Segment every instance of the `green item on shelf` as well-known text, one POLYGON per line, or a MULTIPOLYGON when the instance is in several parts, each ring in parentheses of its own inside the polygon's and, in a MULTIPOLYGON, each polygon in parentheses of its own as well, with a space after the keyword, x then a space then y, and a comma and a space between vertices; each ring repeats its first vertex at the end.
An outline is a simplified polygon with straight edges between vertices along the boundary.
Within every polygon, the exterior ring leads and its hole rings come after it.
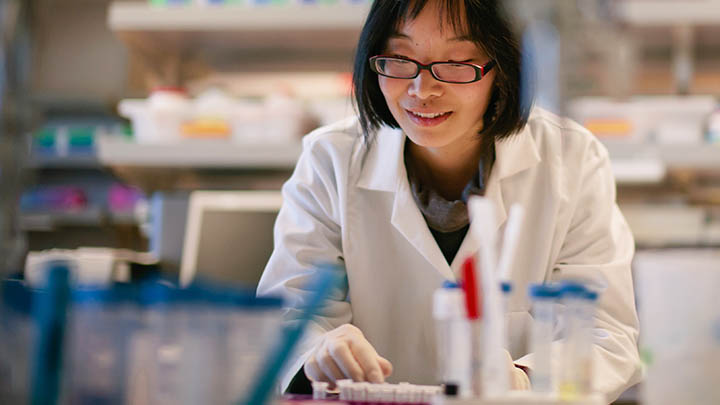
POLYGON ((134 133, 131 125, 127 124, 122 126, 122 130, 121 133, 124 137, 128 138, 132 138, 134 137, 134 133))
POLYGON ((54 148, 56 141, 56 133, 55 129, 49 128, 44 128, 37 131, 34 135, 34 141, 35 145, 40 147, 47 148, 54 148))
POLYGON ((94 128, 80 127, 69 129, 68 133, 69 137, 68 142, 71 147, 89 147, 93 145, 94 141, 94 135, 95 131, 94 128))

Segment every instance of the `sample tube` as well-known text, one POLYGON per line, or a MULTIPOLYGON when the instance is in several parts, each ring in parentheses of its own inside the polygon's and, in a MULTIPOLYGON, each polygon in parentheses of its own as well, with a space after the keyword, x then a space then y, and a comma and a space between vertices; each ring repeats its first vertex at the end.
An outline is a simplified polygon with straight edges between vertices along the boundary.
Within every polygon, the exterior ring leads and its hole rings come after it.
POLYGON ((472 358, 470 325, 467 319, 463 292, 458 284, 446 281, 441 289, 436 290, 434 297, 433 314, 436 322, 438 367, 440 381, 446 384, 457 384, 460 396, 467 397, 471 392, 471 362, 472 358))
POLYGON ((326 399, 326 393, 329 385, 327 382, 313 381, 312 384, 313 395, 313 399, 317 400, 320 399, 326 399))
POLYGON ((591 374, 592 320, 594 304, 597 299, 597 294, 586 289, 582 284, 573 282, 564 282, 561 286, 561 299, 564 307, 563 320, 565 324, 565 334, 562 353, 559 389, 561 399, 567 399, 571 400, 587 394, 591 391, 591 374))
POLYGON ((580 306, 578 313, 579 317, 579 331, 577 364, 578 374, 578 382, 577 386, 579 395, 588 395, 592 393, 593 389, 593 375, 592 352, 593 336, 592 332, 593 328, 593 322, 598 295, 597 292, 587 290, 581 297, 580 306))
POLYGON ((551 359, 552 357, 552 345, 554 334, 555 315, 554 310, 554 306, 560 294, 559 289, 555 286, 548 284, 534 284, 529 287, 529 295, 532 301, 533 315, 533 321, 531 333, 531 351, 535 356, 535 362, 530 376, 531 380, 532 390, 539 393, 552 393, 555 389, 555 381, 551 359))

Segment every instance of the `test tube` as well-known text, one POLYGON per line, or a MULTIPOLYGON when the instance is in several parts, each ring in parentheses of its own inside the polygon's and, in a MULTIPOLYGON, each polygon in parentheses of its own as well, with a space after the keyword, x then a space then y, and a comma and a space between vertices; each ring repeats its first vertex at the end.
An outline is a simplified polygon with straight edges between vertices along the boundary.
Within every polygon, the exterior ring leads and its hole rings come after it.
POLYGON ((588 393, 590 362, 591 317, 592 313, 586 308, 597 298, 596 294, 590 293, 582 284, 574 282, 564 282, 561 286, 561 299, 565 309, 563 314, 565 325, 565 333, 562 352, 559 387, 560 399, 573 400, 584 394, 588 393), (585 297, 595 297, 592 301, 585 297))
POLYGON ((313 395, 313 399, 317 400, 320 399, 326 399, 326 393, 329 386, 328 382, 313 381, 312 384, 313 395))
POLYGON ((348 401, 352 400, 352 380, 346 379, 336 381, 336 385, 339 391, 339 399, 343 401, 348 401))
POLYGON ((549 284, 534 284, 529 287, 529 295, 532 301, 533 315, 533 321, 531 333, 531 351, 535 356, 535 360, 531 375, 531 379, 532 391, 540 393, 550 393, 555 391, 555 384, 551 359, 552 355, 552 345, 554 334, 555 315, 554 310, 554 306, 560 294, 559 288, 549 284))
POLYGON ((579 303, 580 307, 578 312, 579 318, 579 331, 580 336, 578 340, 578 391, 580 395, 587 395, 591 394, 593 390, 592 381, 593 377, 592 356, 592 330, 596 304, 598 297, 598 293, 594 291, 586 290, 579 303))
POLYGON ((465 397, 469 396, 471 392, 472 368, 472 349, 470 324, 467 317, 463 292, 458 284, 446 281, 441 288, 434 293, 433 312, 436 324, 438 364, 440 381, 447 384, 454 384, 458 386, 459 395, 465 397))
POLYGON ((352 401, 358 401, 363 402, 367 400, 367 393, 370 383, 360 382, 358 383, 354 383, 351 385, 352 393, 352 401))
POLYGON ((409 383, 405 382, 401 382, 403 383, 398 384, 396 388, 395 395, 395 402, 400 403, 409 403, 410 401, 409 383))

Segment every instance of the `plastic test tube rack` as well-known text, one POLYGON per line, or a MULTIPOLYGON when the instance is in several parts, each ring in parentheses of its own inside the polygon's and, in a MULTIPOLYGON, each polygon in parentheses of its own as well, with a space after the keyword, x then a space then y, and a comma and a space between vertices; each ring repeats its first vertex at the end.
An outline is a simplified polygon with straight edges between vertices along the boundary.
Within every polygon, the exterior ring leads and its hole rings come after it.
MULTIPOLYGON (((511 391, 506 397, 488 399, 468 398, 454 398, 443 396, 441 386, 431 386, 415 385, 407 383, 393 384, 373 384, 348 380, 341 380, 337 382, 339 396, 331 399, 356 405, 383 404, 421 404, 444 405, 595 405, 605 405, 607 402, 602 394, 594 394, 573 399, 560 399, 556 395, 535 393, 528 391, 511 391)), ((313 399, 324 401, 331 398, 327 395, 328 383, 313 382, 313 399)))
MULTIPOLYGON (((337 382, 337 386, 339 393, 339 400, 356 404, 385 404, 389 403, 402 404, 430 404, 442 395, 442 388, 438 386, 431 386, 415 385, 407 383, 393 384, 373 384, 362 382, 354 382, 350 380, 341 380, 337 382)), ((326 399, 327 383, 313 383, 313 399, 319 400, 326 399)))

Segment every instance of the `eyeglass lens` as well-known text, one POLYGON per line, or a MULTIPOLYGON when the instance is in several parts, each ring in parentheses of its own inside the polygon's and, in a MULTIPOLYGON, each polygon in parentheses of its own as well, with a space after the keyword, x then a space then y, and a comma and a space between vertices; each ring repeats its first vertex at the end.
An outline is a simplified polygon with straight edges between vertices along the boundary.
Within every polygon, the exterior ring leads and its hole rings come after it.
MULTIPOLYGON (((475 68, 469 65, 450 63, 441 63, 432 65, 432 71, 435 77, 441 80, 456 82, 470 82, 475 80, 476 74, 475 68)), ((375 63, 378 71, 382 74, 397 78, 413 78, 418 74, 419 66, 412 61, 394 58, 378 58, 375 63)))

